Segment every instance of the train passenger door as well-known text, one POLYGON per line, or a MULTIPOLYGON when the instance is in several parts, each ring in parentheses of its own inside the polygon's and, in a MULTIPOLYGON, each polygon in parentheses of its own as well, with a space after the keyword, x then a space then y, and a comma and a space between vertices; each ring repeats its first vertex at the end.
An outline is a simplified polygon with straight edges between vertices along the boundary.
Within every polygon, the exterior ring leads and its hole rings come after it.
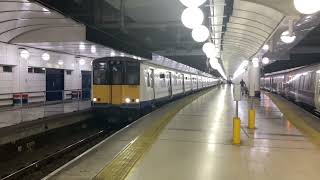
POLYGON ((183 73, 182 75, 182 83, 183 93, 185 93, 185 77, 183 73))
POLYGON ((170 98, 172 95, 172 73, 170 72, 168 72, 168 76, 169 80, 168 81, 168 92, 170 98))
POLYGON ((315 106, 317 111, 320 111, 320 73, 316 73, 315 82, 315 98, 314 96, 315 106))
POLYGON ((123 76, 123 62, 119 61, 111 61, 109 65, 110 71, 111 85, 110 96, 111 100, 111 104, 118 104, 116 105, 122 104, 122 86, 124 77, 123 76))
POLYGON ((154 69, 150 69, 151 73, 150 77, 151 85, 152 90, 153 94, 152 98, 155 99, 155 84, 154 73, 154 69))

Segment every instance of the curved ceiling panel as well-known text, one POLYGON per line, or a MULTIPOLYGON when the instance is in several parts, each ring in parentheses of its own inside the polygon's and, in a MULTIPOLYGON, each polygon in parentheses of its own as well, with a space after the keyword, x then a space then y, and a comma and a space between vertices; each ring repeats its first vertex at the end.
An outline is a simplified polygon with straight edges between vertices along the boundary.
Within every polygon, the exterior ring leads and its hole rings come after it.
MULTIPOLYGON (((78 39, 85 39, 85 26, 69 18, 67 18, 62 15, 61 14, 43 7, 39 4, 25 0, 16 0, 12 1, 4 0, 0 0, 0 41, 8 43, 9 42, 17 37, 27 33, 31 31, 37 30, 38 32, 47 28, 54 28, 56 29, 61 27, 65 30, 73 31, 75 28, 65 28, 68 27, 75 27, 80 28, 81 33, 77 33, 82 36, 78 39)), ((54 36, 58 37, 59 35, 52 34, 49 36, 54 36)), ((66 32, 66 34, 70 34, 72 32, 66 32)), ((52 40, 52 38, 47 38, 52 40)), ((34 37, 36 39, 38 38, 34 37)))
POLYGON ((267 6, 252 2, 240 0, 234 0, 233 12, 227 24, 226 32, 224 34, 222 42, 223 51, 222 54, 223 62, 228 75, 232 75, 235 71, 239 63, 235 63, 235 61, 240 61, 244 59, 249 59, 256 54, 265 43, 270 37, 283 19, 284 15, 280 12, 267 6))

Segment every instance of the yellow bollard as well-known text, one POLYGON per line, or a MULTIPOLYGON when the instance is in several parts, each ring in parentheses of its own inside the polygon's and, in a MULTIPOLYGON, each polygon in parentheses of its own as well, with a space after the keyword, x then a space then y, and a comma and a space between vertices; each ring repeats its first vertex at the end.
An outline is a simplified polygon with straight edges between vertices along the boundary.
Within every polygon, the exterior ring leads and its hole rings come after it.
POLYGON ((255 109, 250 109, 248 113, 248 128, 251 129, 255 129, 255 116, 256 112, 255 114, 255 109))
POLYGON ((240 145, 241 140, 240 139, 241 123, 241 122, 240 118, 236 117, 234 117, 233 120, 233 144, 238 145, 240 145))

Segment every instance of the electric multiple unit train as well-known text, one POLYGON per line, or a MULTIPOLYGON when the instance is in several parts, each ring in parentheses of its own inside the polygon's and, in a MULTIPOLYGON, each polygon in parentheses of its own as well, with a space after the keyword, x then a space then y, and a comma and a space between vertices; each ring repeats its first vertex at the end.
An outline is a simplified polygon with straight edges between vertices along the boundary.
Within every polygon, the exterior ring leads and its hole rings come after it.
POLYGON ((220 83, 220 79, 216 78, 211 75, 201 72, 176 62, 172 65, 146 60, 138 60, 126 57, 107 57, 105 58, 93 60, 93 109, 100 112, 101 111, 119 115, 133 115, 133 116, 142 112, 149 112, 158 105, 166 102, 183 95, 209 87, 216 85, 220 83))
POLYGON ((279 94, 285 97, 290 100, 294 101, 300 104, 306 105, 316 112, 320 112, 320 64, 316 64, 311 66, 292 69, 268 74, 261 78, 261 88, 271 92, 279 94))

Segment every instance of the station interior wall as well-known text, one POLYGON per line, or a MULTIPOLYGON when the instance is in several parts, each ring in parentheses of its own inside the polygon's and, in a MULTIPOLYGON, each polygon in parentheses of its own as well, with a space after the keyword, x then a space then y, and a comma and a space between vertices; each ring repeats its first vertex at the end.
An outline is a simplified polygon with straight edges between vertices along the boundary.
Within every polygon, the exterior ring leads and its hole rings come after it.
POLYGON ((46 76, 45 71, 41 73, 28 72, 28 68, 34 68, 42 70, 46 68, 62 69, 66 71, 64 71, 64 90, 73 90, 82 88, 81 71, 91 71, 92 65, 92 59, 86 58, 81 58, 85 60, 84 66, 79 63, 80 59, 72 55, 45 51, 37 49, 31 48, 20 47, 20 46, 2 43, 0 43, 0 105, 8 105, 12 104, 12 100, 13 94, 18 93, 26 93, 30 96, 36 96, 39 98, 28 101, 42 101, 44 97, 40 98, 38 93, 32 93, 30 92, 42 91, 46 91, 46 76), (28 50, 30 52, 30 56, 27 60, 20 57, 21 48, 28 50), (50 60, 44 61, 41 57, 44 52, 50 54, 50 60), (7 71, 9 66, 9 72, 7 71), (69 73, 66 73, 68 69, 69 73), (61 61, 63 63, 61 66, 61 61), (57 63, 60 62, 60 65, 57 63))

